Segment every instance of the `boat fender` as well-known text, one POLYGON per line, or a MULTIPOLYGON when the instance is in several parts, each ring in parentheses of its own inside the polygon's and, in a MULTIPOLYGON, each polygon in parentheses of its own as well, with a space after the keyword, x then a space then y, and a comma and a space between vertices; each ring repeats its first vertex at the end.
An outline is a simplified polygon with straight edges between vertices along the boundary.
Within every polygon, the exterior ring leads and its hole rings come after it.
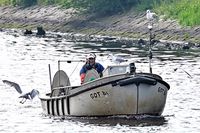
POLYGON ((132 84, 136 84, 138 86, 140 83, 152 85, 156 85, 157 83, 158 82, 154 79, 145 77, 131 77, 133 78, 129 78, 124 80, 119 81, 117 84, 121 86, 124 86, 132 84))

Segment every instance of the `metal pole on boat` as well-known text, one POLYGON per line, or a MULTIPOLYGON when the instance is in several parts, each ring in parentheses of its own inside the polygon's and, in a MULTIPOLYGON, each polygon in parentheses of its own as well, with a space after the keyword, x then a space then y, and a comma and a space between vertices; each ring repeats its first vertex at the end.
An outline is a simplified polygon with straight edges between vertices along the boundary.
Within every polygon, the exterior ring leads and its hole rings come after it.
POLYGON ((49 63, 48 65, 49 69, 49 73, 50 85, 51 90, 52 90, 52 86, 51 75, 51 68, 49 63))
POLYGON ((59 77, 59 87, 60 85, 60 60, 58 60, 58 65, 59 77))
POLYGON ((148 26, 149 30, 149 65, 150 73, 152 73, 152 71, 151 60, 153 56, 152 51, 151 44, 152 46, 152 34, 151 29, 152 31, 152 26, 148 26))
POLYGON ((149 10, 147 10, 146 15, 147 20, 148 22, 149 36, 149 65, 150 73, 152 73, 151 61, 153 54, 152 56, 152 51, 151 47, 152 43, 152 38, 153 40, 152 33, 153 24, 155 17, 155 13, 153 13, 149 10))
POLYGON ((60 70, 60 60, 58 60, 58 70, 60 70))
POLYGON ((85 60, 59 60, 59 62, 65 62, 69 63, 76 62, 85 62, 85 60))

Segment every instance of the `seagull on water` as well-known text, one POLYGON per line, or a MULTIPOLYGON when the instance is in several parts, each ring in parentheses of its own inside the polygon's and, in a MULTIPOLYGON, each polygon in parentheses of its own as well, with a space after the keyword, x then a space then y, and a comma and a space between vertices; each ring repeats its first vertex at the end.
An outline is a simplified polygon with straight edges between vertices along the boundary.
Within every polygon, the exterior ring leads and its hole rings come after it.
POLYGON ((124 59, 122 56, 116 55, 109 55, 108 58, 110 57, 113 63, 114 62, 119 64, 123 62, 127 62, 129 60, 124 59))
MULTIPOLYGON (((23 104, 25 102, 26 102, 27 99, 32 100, 35 96, 39 94, 39 91, 35 89, 33 89, 33 90, 18 97, 23 99, 19 102, 23 104)), ((14 87, 19 94, 22 94, 22 91, 20 85, 19 87, 19 83, 18 85, 17 83, 6 80, 2 80, 3 82, 4 83, 12 87, 14 87)))

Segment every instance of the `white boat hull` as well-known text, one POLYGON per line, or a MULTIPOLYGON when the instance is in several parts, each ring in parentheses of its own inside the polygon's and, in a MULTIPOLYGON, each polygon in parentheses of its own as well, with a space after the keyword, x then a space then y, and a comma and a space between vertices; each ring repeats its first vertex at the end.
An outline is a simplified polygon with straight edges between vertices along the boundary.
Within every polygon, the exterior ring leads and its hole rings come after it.
POLYGON ((159 76, 151 74, 142 74, 134 75, 122 74, 118 74, 120 75, 110 76, 106 77, 95 80, 78 87, 66 87, 68 90, 68 94, 59 96, 52 97, 48 94, 43 97, 40 97, 42 105, 43 110, 45 114, 56 116, 99 116, 122 115, 135 115, 144 114, 157 115, 161 115, 164 109, 165 103, 166 103, 167 93, 169 89, 169 85, 161 79, 158 78, 159 76))

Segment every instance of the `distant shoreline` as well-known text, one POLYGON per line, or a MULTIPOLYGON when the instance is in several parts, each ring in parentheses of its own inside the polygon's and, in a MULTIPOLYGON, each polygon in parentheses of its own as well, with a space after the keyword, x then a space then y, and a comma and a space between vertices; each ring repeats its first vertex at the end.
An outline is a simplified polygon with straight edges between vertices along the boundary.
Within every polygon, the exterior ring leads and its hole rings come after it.
MULTIPOLYGON (((132 11, 126 13, 103 17, 98 17, 90 15, 82 15, 78 14, 75 10, 71 9, 63 9, 59 7, 49 6, 34 6, 29 8, 9 7, 0 7, 0 28, 14 28, 35 30, 37 26, 42 26, 45 30, 58 32, 81 33, 87 35, 98 35, 113 36, 130 38, 134 40, 148 40, 149 34, 147 27, 147 23, 145 13, 136 13, 132 11)), ((177 22, 173 20, 162 20, 161 17, 154 27, 153 32, 156 36, 156 39, 165 42, 183 42, 188 44, 192 44, 196 46, 200 46, 200 27, 193 27, 195 28, 186 27, 184 28, 177 24, 177 22)))

